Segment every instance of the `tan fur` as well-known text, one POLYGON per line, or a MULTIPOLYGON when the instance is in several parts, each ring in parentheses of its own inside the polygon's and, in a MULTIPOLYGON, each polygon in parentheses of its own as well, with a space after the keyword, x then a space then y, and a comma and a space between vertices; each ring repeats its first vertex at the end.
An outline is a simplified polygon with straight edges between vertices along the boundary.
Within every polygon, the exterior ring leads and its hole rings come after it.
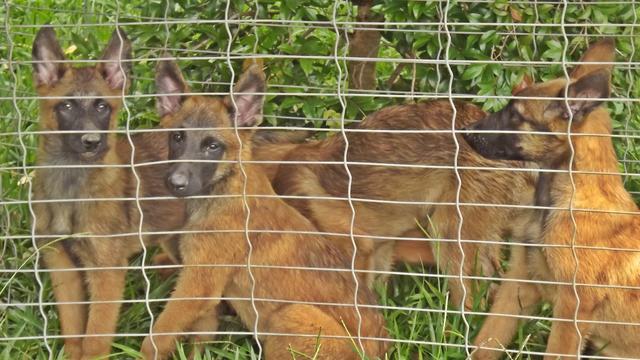
MULTIPOLYGON (((640 228, 640 222, 634 215, 573 211, 577 229, 574 245, 638 250, 636 238, 640 228)), ((640 258, 636 252, 605 250, 577 249, 578 269, 575 282, 586 284, 629 286, 640 286, 638 273, 640 258)), ((581 301, 577 319, 629 322, 640 323, 640 312, 634 310, 640 306, 640 298, 635 290, 594 287, 579 287, 577 295, 581 301)), ((574 179, 576 188, 573 204, 574 208, 610 211, 637 212, 638 208, 624 188, 621 177, 617 175, 595 175, 575 174, 574 179)), ((640 356, 640 332, 632 326, 593 324, 581 324, 580 329, 585 339, 591 338, 599 346, 609 344, 603 351, 604 356, 633 357, 640 356)), ((616 173, 620 170, 610 137, 571 137, 575 150, 574 170, 616 173)), ((545 278, 571 283, 574 276, 574 256, 571 249, 548 248, 544 250, 545 259, 552 272, 545 274, 545 278)), ((543 235, 543 243, 571 245, 573 238, 573 222, 568 211, 551 211, 543 235)), ((577 334, 572 322, 554 322, 547 351, 555 353, 575 354, 578 349, 577 334)), ((553 299, 555 319, 573 319, 576 308, 576 296, 571 286, 559 287, 553 299)), ((606 109, 597 109, 574 130, 579 132, 611 135, 611 121, 606 109)), ((553 183, 552 194, 558 206, 568 206, 571 200, 571 184, 568 176, 558 176, 553 183)))
MULTIPOLYGON (((36 235, 74 236, 68 239, 41 238, 38 242, 46 266, 50 271, 55 299, 57 303, 92 301, 89 306, 78 304, 57 304, 63 336, 79 335, 65 339, 65 351, 70 359, 90 359, 110 353, 112 336, 82 336, 115 333, 120 304, 108 301, 122 301, 126 271, 113 269, 82 271, 83 267, 100 268, 123 267, 127 265, 129 257, 142 249, 137 234, 140 216, 135 201, 110 200, 66 201, 76 199, 133 198, 136 194, 136 181, 131 168, 106 166, 130 164, 131 149, 127 139, 112 134, 108 136, 108 150, 102 159, 77 163, 58 151, 61 141, 58 134, 44 134, 39 139, 37 166, 89 165, 104 165, 104 167, 82 168, 41 168, 36 171, 33 188, 33 200, 65 200, 65 202, 34 203, 36 235), (129 233, 134 236, 116 236, 129 233), (115 237, 99 237, 108 234, 115 237)), ((101 75, 100 66, 67 69, 63 77, 53 85, 42 85, 37 88, 38 95, 52 97, 66 96, 75 91, 82 91, 100 96, 120 96, 123 90, 110 88, 101 75)), ((142 199, 141 204, 144 215, 143 231, 156 231, 175 230, 184 222, 184 203, 180 200, 146 201, 142 199)), ((136 150, 135 164, 159 160, 166 156, 166 134, 132 135, 136 150)), ((142 181, 140 196, 168 196, 163 184, 167 166, 140 166, 136 170, 142 181)), ((62 99, 40 99, 40 129, 48 131, 58 131, 58 124, 54 116, 54 107, 62 99)), ((113 108, 108 129, 115 129, 119 110, 123 105, 120 97, 105 99, 113 108)), ((166 236, 156 236, 144 239, 147 245, 168 240, 166 236)))
MULTIPOLYGON (((267 335, 261 337, 265 359, 292 359, 291 349, 313 357, 319 336, 320 345, 318 359, 359 359, 356 339, 333 339, 331 336, 357 336, 357 315, 353 306, 337 306, 330 303, 354 304, 355 281, 349 271, 326 271, 310 269, 287 269, 282 266, 339 269, 349 269, 351 260, 330 242, 320 236, 295 233, 250 232, 249 237, 252 245, 251 272, 255 280, 255 299, 283 300, 287 302, 256 300, 255 305, 259 314, 258 329, 261 333, 291 334, 287 336, 267 335), (277 266, 281 268, 266 268, 259 265, 277 266)), ((188 205, 189 219, 186 229, 212 231, 205 233, 184 234, 179 241, 185 267, 181 271, 171 298, 155 323, 152 333, 179 333, 187 330, 218 305, 221 297, 229 298, 229 302, 248 329, 253 329, 256 321, 254 310, 250 301, 236 298, 250 298, 252 285, 246 266, 249 250, 244 231, 247 214, 241 196, 191 200, 188 205), (241 264, 240 268, 228 264, 241 264)), ((237 161, 241 147, 233 130, 223 128, 233 126, 229 114, 232 107, 230 101, 212 97, 188 96, 179 109, 162 117, 163 126, 175 128, 192 118, 207 119, 207 127, 219 128, 206 135, 220 139, 225 146, 225 152, 213 176, 217 180, 210 195, 238 195, 243 193, 244 178, 237 161)), ((250 213, 249 230, 280 230, 310 232, 317 231, 307 219, 276 196, 261 166, 251 166, 245 162, 247 203, 250 213)), ((362 315, 362 337, 387 337, 382 315, 372 308, 359 308, 362 315)), ((156 336, 152 338, 159 351, 158 359, 167 359, 175 345, 176 335, 156 336)), ((366 355, 372 358, 383 357, 387 344, 365 339, 363 343, 366 355)), ((251 160, 253 130, 238 130, 243 144, 241 158, 246 161, 251 160)), ((375 304, 375 296, 365 287, 360 287, 358 298, 359 304, 375 304)), ((146 338, 141 350, 145 358, 150 359, 155 355, 151 340, 146 338)), ((254 66, 247 71, 257 77, 264 77, 254 66)))
MULTIPOLYGON (((353 178, 351 190, 356 216, 354 230, 357 242, 358 269, 389 271, 393 262, 402 261, 435 263, 436 258, 447 274, 452 275, 452 301, 458 306, 462 300, 462 290, 457 281, 461 257, 458 242, 459 217, 455 205, 458 182, 453 169, 436 167, 454 166, 455 143, 450 133, 428 133, 433 130, 450 131, 453 111, 448 101, 440 100, 414 104, 388 107, 373 113, 355 128, 381 132, 348 132, 349 150, 348 158, 350 162, 387 163, 392 165, 348 165, 353 178), (415 222, 422 224, 434 239, 446 239, 434 247, 434 241, 388 241, 374 237, 425 237, 415 222), (375 200, 412 202, 428 204, 398 204, 380 203, 375 200), (399 167, 392 164, 425 166, 421 168, 399 167), (392 133, 393 130, 414 130, 410 132, 392 133)), ((530 173, 493 170, 459 170, 462 181, 460 198, 463 221, 460 238, 472 241, 462 243, 465 254, 464 275, 483 273, 488 276, 499 272, 500 245, 476 245, 472 240, 490 240, 498 242, 509 236, 517 236, 522 232, 520 226, 530 214, 526 211, 505 207, 463 205, 469 203, 510 205, 532 203, 535 176, 530 173)), ((322 231, 345 234, 334 239, 349 257, 354 253, 349 235, 352 212, 347 201, 348 177, 342 164, 345 145, 341 134, 323 140, 311 141, 292 147, 284 161, 326 162, 332 161, 340 164, 281 164, 277 169, 273 187, 282 195, 335 197, 343 200, 292 199, 286 200, 307 217, 322 231)), ((505 168, 522 166, 519 162, 490 161, 479 156, 459 137, 458 166, 505 168)), ((456 124, 459 129, 483 117, 485 113, 470 103, 456 102, 456 124)), ((258 147, 255 156, 256 160, 272 160, 281 157, 280 152, 274 157, 267 147, 264 152, 258 147)), ((370 285, 374 277, 369 275, 364 280, 370 285)), ((470 306, 474 301, 468 296, 466 305, 470 306)), ((469 281, 467 291, 472 288, 469 281)))
MULTIPOLYGON (((546 175, 547 187, 538 187, 549 191, 537 196, 548 194, 550 205, 556 208, 540 215, 539 227, 532 226, 532 239, 537 243, 564 247, 530 248, 528 262, 521 262, 527 269, 515 269, 515 279, 520 278, 569 283, 588 284, 584 286, 561 285, 547 286, 521 285, 513 299, 521 302, 521 314, 529 314, 528 308, 542 298, 552 302, 554 319, 544 359, 556 359, 555 354, 566 354, 568 358, 578 356, 589 340, 598 348, 605 347, 598 355, 616 357, 640 357, 640 331, 634 326, 610 324, 577 323, 583 339, 580 343, 574 317, 581 321, 640 322, 640 297, 637 290, 617 288, 611 286, 640 286, 638 245, 636 240, 640 227, 640 220, 633 214, 639 210, 623 184, 611 137, 612 123, 605 107, 597 107, 572 123, 571 140, 575 155, 571 166, 571 150, 568 136, 521 136, 522 151, 548 168, 566 170, 570 167, 577 172, 595 172, 590 174, 572 173, 574 191, 571 178, 567 172, 546 175), (543 147, 554 150, 544 155, 533 147, 543 147), (629 251, 592 249, 594 247, 635 250, 629 251), (562 208, 576 208, 572 213, 562 208), (596 134, 591 137, 579 134, 596 134), (605 211, 623 212, 617 214, 605 211)), ((514 334, 516 319, 491 315, 484 325, 475 343, 493 345, 489 339, 500 339, 506 346, 514 334)), ((551 129, 567 128, 569 122, 551 111, 541 111, 549 108, 549 101, 522 100, 521 108, 530 120, 551 129)), ((613 42, 605 39, 591 47, 581 61, 612 61, 614 53, 613 42)), ((565 87, 566 81, 562 79, 531 86, 524 93, 528 96, 545 96, 565 87)), ((573 84, 612 66, 589 64, 580 66, 571 73, 573 84)), ((475 358, 488 359, 497 358, 499 354, 489 351, 478 351, 475 358)), ((517 306, 502 313, 511 313, 517 306)))

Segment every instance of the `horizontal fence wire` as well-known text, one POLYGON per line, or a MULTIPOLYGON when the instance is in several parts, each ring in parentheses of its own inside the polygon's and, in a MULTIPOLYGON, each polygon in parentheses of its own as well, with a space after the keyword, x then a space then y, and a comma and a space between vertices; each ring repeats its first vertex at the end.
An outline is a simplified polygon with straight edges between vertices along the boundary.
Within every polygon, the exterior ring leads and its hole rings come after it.
MULTIPOLYGON (((0 353, 9 358, 60 358, 80 338, 80 350, 88 354, 95 339, 114 338, 113 358, 137 357, 148 338, 152 358, 163 358, 165 336, 179 337, 173 358, 186 360, 191 339, 203 347, 203 358, 270 358, 272 339, 340 340, 364 358, 372 341, 386 349, 369 358, 469 358, 493 349, 497 358, 539 359, 545 356, 604 359, 640 359, 634 338, 640 323, 632 308, 616 317, 583 315, 591 294, 602 292, 620 299, 638 299, 640 282, 614 276, 617 266, 636 274, 640 247, 609 239, 583 244, 585 218, 604 228, 608 220, 634 223, 639 211, 624 204, 622 198, 638 202, 640 155, 634 142, 640 137, 640 57, 636 50, 638 10, 635 1, 561 1, 379 0, 228 1, 126 2, 48 0, 37 2, 4 2, 0 66, 0 226, 0 353), (86 104, 99 100, 123 103, 114 128, 89 132, 116 138, 131 149, 117 162, 49 160, 51 139, 62 142, 87 134, 87 129, 61 129, 53 106, 68 101, 86 104), (485 159, 470 148, 467 136, 567 139, 569 165, 583 158, 576 141, 611 142, 618 162, 606 168, 557 168, 556 164, 485 159), (574 131, 584 115, 571 107, 586 98, 571 95, 572 72, 590 45, 606 37, 615 40, 615 59, 589 64, 611 69, 611 90, 598 99, 611 118, 608 130, 574 131), (100 59, 112 33, 119 42, 118 56, 126 54, 125 36, 132 40, 133 56, 116 62, 129 85, 106 94, 63 92, 50 94, 32 73, 42 68, 98 66, 103 77, 112 60, 100 59), (176 198, 164 189, 169 168, 183 166, 226 169, 237 184, 232 191, 187 195, 187 225, 176 229, 153 228, 154 212, 176 198), (245 97, 263 98, 260 130, 230 122, 222 126, 166 125, 157 113, 156 101, 194 96, 223 98, 229 121, 241 121, 245 97), (561 104, 570 112, 562 128, 472 129, 469 122, 530 101, 561 104), (176 132, 196 136, 207 133, 231 134, 235 154, 218 159, 170 159, 166 148, 176 132), (115 175, 127 180, 127 191, 62 192, 62 196, 42 196, 51 190, 38 187, 43 176, 60 172, 115 175), (156 238, 173 240, 180 261, 211 257, 193 255, 194 240, 242 239, 244 252, 238 262, 188 263, 163 262, 156 238), (292 322, 286 331, 272 328, 277 310, 290 306, 323 311, 333 317, 343 309, 354 319, 336 319, 346 334, 316 332, 292 322), (163 311, 172 304, 185 304, 184 316, 198 303, 222 303, 231 310, 217 315, 217 327, 163 331, 163 311), (45 207, 61 215, 73 208, 86 211, 96 204, 129 209, 114 220, 111 214, 73 214, 66 220, 73 225, 87 215, 104 224, 104 232, 64 231, 64 226, 41 217, 45 207), (540 292, 571 293, 570 312, 558 313, 557 298, 540 299, 531 310, 515 312, 490 307, 505 296, 499 289, 517 289, 506 296, 519 303, 532 286, 540 292), (584 202, 583 183, 613 178, 622 180, 627 194, 614 194, 620 205, 584 202), (235 222, 214 228, 193 226, 191 222, 202 218, 202 204, 240 204, 235 222), (31 57, 37 32, 47 23, 53 27, 65 58, 51 61, 31 57), (180 281, 193 271, 208 274, 238 274, 219 296, 206 293, 213 280, 205 278, 190 285, 194 296, 180 296, 180 281), (533 195, 544 178, 568 179, 562 195, 570 199, 566 205, 539 204, 533 195), (165 92, 157 87, 158 64, 175 61, 188 88, 165 92), (95 298, 91 281, 127 272, 123 293, 108 299, 95 298), (264 208, 274 205, 297 211, 310 219, 281 228, 266 220, 264 208), (566 218, 567 242, 550 243, 545 231, 533 232, 551 215, 566 218), (255 60, 266 76, 266 88, 242 92, 244 65, 255 60), (486 325, 497 319, 519 322, 513 337, 479 340, 486 325), (280 258, 266 250, 269 239, 296 239, 299 258, 280 258), (64 332, 63 308, 84 310, 85 331, 79 334, 64 332), (554 329, 569 325, 577 346, 562 353, 552 351, 554 329), (520 93, 516 88, 555 79, 564 80, 562 94, 520 93), (118 327, 95 333, 97 311, 118 307, 118 327), (84 281, 84 295, 55 293, 62 280, 77 276, 84 281), (149 149, 138 138, 159 135, 162 152, 150 160, 137 159, 149 149), (551 276, 540 275, 537 256, 548 257, 560 253, 566 263, 545 263, 551 276), (117 256, 124 241, 133 249, 127 258, 101 263, 94 258, 117 256), (160 168, 156 188, 148 194, 144 174, 160 168), (375 123, 391 108, 405 109, 419 102, 423 109, 392 113, 388 122, 375 123), (322 239, 324 253, 302 253, 314 239, 322 239), (258 191, 256 173, 269 174, 266 194, 258 191), (65 264, 51 265, 52 253, 73 254, 65 264), (516 223, 529 215, 525 237, 515 234, 516 223), (371 314, 381 315, 383 332, 372 331, 371 314), (286 296, 276 296, 275 286, 293 290, 286 296), (465 104, 473 104, 476 118, 471 120, 465 104), (629 339, 606 338, 624 330, 629 339), (523 264, 511 263, 525 250, 523 264), (126 227, 109 225, 112 221, 134 224, 126 227), (584 275, 595 265, 597 278, 584 275), (610 262, 590 264, 594 256, 610 262), (429 126, 407 126, 411 120, 429 126), (305 293, 321 287, 323 294, 305 293), (526 274, 513 275, 520 265, 526 274), (278 152, 289 145, 287 157, 278 152), (50 229, 37 227, 48 220, 50 229), (95 254, 81 251, 87 245, 95 254), (349 261, 325 260, 331 256, 349 261)), ((231 250, 219 246, 208 250, 223 260, 231 250)), ((313 351, 329 351, 321 344, 313 351)))

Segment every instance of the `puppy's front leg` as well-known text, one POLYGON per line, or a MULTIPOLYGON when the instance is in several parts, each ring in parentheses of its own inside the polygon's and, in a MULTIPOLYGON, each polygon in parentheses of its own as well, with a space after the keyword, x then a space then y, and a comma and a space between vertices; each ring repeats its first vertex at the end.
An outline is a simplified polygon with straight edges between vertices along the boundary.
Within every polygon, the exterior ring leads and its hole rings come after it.
POLYGON ((144 340, 141 351, 145 359, 154 359, 154 348, 151 337, 157 349, 157 359, 166 359, 174 349, 178 334, 185 332, 199 319, 211 312, 218 303, 230 275, 231 269, 198 267, 185 267, 180 274, 174 291, 163 311, 158 318, 153 328, 152 335, 144 340))
MULTIPOLYGON (((95 335, 84 338, 82 346, 83 352, 83 359, 93 359, 108 355, 111 350, 112 341, 117 328, 118 319, 122 301, 125 285, 126 270, 106 269, 104 270, 91 270, 87 271, 86 276, 91 303, 89 307, 89 311, 86 332, 87 335, 95 335)), ((114 260, 113 263, 107 264, 92 265, 92 266, 109 268, 112 267, 125 267, 127 262, 114 260)))
POLYGON ((68 337, 64 339, 65 347, 65 352, 70 360, 79 360, 82 355, 82 336, 85 332, 87 316, 87 307, 80 302, 86 301, 86 297, 83 277, 80 271, 73 271, 69 270, 76 267, 70 255, 65 251, 64 247, 55 245, 43 251, 43 255, 47 268, 54 270, 50 274, 54 294, 57 305, 61 326, 62 334, 66 336, 71 335, 78 335, 78 337, 68 337))
POLYGON ((222 315, 225 308, 224 303, 220 303, 212 310, 202 317, 195 321, 190 330, 199 334, 192 336, 191 340, 192 348, 188 359, 194 360, 198 358, 207 342, 212 342, 215 338, 214 332, 217 330, 219 322, 219 317, 222 315))
MULTIPOLYGON (((580 338, 576 329, 576 323, 573 321, 568 321, 576 318, 576 310, 577 302, 576 295, 571 286, 563 286, 558 292, 557 299, 554 303, 553 318, 562 320, 554 320, 550 332, 546 353, 553 354, 574 355, 570 357, 562 357, 558 355, 545 355, 544 360, 554 360, 560 358, 564 358, 569 359, 579 355, 583 349, 593 324, 582 322, 577 322, 577 327, 582 337, 582 343, 580 343, 580 338)), ((582 321, 587 320, 592 320, 595 307, 591 297, 580 296, 580 291, 577 292, 580 297, 580 307, 577 313, 577 319, 582 321)))
POLYGON ((541 296, 536 284, 516 281, 519 279, 528 280, 530 279, 525 247, 513 245, 509 262, 509 270, 503 278, 508 279, 498 287, 494 301, 484 323, 474 341, 474 345, 480 347, 472 353, 472 360, 492 360, 502 358, 504 352, 491 350, 486 348, 506 348, 511 342, 517 331, 519 319, 512 315, 531 315, 535 309, 535 305, 539 302, 541 296))

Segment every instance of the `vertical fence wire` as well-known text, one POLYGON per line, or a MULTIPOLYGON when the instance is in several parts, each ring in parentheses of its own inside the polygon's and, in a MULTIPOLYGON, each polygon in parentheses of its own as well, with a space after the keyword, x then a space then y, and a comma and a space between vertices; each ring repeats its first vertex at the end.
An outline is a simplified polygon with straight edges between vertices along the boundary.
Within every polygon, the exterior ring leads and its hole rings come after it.
MULTIPOLYGON (((581 301, 577 285, 577 279, 579 267, 579 263, 576 246, 578 226, 574 213, 574 205, 576 193, 576 185, 573 173, 573 168, 575 157, 575 150, 572 138, 572 127, 574 119, 574 115, 568 100, 569 94, 570 77, 567 68, 567 57, 569 44, 569 40, 567 36, 565 24, 566 18, 566 13, 569 5, 567 0, 563 0, 563 6, 561 16, 561 29, 563 36, 562 69, 566 82, 564 89, 564 103, 568 113, 567 134, 570 153, 568 169, 568 174, 571 186, 571 192, 569 204, 569 213, 572 225, 572 233, 570 243, 574 264, 572 283, 572 288, 576 301, 573 320, 573 323, 578 335, 578 347, 576 350, 576 357, 580 359, 580 354, 582 347, 583 337, 578 320, 581 301)), ((564 321, 567 319, 553 319, 556 321, 564 321)))
POLYGON ((458 218, 458 223, 456 237, 457 243, 460 253, 459 278, 462 294, 460 306, 460 313, 464 326, 464 347, 467 357, 471 356, 469 344, 470 325, 466 317, 465 310, 467 296, 467 292, 464 273, 465 261, 466 256, 462 240, 463 216, 460 206, 460 197, 462 186, 462 179, 459 172, 458 163, 460 152, 460 146, 456 132, 457 109, 453 99, 453 84, 454 76, 452 68, 449 62, 450 56, 450 50, 453 44, 451 34, 449 29, 448 16, 451 6, 450 0, 447 0, 443 13, 444 25, 447 41, 445 53, 445 65, 449 74, 448 92, 449 102, 452 109, 451 130, 452 137, 455 144, 455 151, 453 161, 453 170, 455 174, 457 184, 456 189, 455 200, 456 214, 458 218))
MULTIPOLYGON (((444 20, 444 11, 442 2, 438 2, 438 22, 439 20, 437 37, 438 39, 438 51, 436 55, 436 60, 440 61, 443 51, 444 47, 442 41, 442 35, 444 23, 443 18, 444 20)), ((438 94, 440 93, 439 89, 442 78, 441 68, 440 64, 435 64, 436 72, 436 76, 437 80, 436 84, 435 93, 438 94)), ((446 33, 446 30, 443 31, 446 33)))
POLYGON ((535 18, 535 22, 533 26, 532 27, 532 36, 534 40, 533 43, 533 58, 537 58, 538 53, 538 49, 537 42, 535 37, 536 31, 536 25, 539 21, 538 2, 538 0, 533 0, 534 14, 535 18))
MULTIPOLYGON (((336 85, 337 95, 341 108, 340 117, 340 129, 341 135, 344 141, 343 164, 348 179, 347 188, 347 200, 350 208, 351 214, 349 229, 349 236, 352 246, 353 252, 351 260, 351 274, 354 281, 354 304, 358 322, 357 329, 357 340, 362 354, 365 354, 362 338, 362 315, 360 311, 358 298, 360 283, 355 269, 358 250, 354 232, 356 213, 352 197, 352 190, 353 178, 348 163, 349 140, 345 130, 345 120, 347 107, 346 98, 343 93, 342 87, 348 76, 348 66, 344 65, 345 73, 343 76, 343 71, 338 54, 339 52, 341 35, 337 20, 339 4, 343 3, 346 7, 351 5, 343 0, 335 0, 332 11, 332 23, 336 38, 333 50, 334 59, 334 63, 338 72, 336 85)), ((345 34, 346 43, 345 50, 349 48, 349 42, 347 34, 345 34)))
MULTIPOLYGON (((438 32, 437 36, 438 42, 438 51, 436 55, 436 60, 441 60, 444 48, 442 40, 442 35, 444 24, 444 15, 443 2, 438 2, 437 14, 438 18, 438 32)), ((441 250, 440 252, 441 244, 439 243, 433 243, 435 247, 431 252, 435 254, 436 268, 436 272, 439 276, 443 273, 441 269, 442 258, 440 258, 441 250)), ((435 93, 440 95, 440 85, 442 81, 442 75, 441 64, 435 64, 436 74, 436 80, 435 93)), ((444 305, 445 316, 448 316, 448 310, 449 300, 448 293, 444 305)), ((434 229, 434 233, 430 236, 441 237, 437 229, 434 229)), ((438 276, 438 288, 441 289, 443 285, 438 276)), ((446 321, 443 321, 443 332, 445 331, 446 321)), ((448 66, 446 70, 450 70, 448 66)), ((427 220, 431 222, 431 219, 427 220)))
POLYGON ((40 262, 41 258, 40 249, 36 237, 36 224, 37 220, 35 212, 33 208, 32 197, 33 182, 27 169, 28 163, 28 151, 22 131, 23 123, 22 113, 18 104, 18 77, 15 72, 19 69, 13 67, 13 56, 15 45, 12 39, 11 28, 11 1, 5 0, 4 4, 5 12, 5 20, 4 25, 7 38, 8 48, 7 61, 8 71, 11 75, 12 81, 11 97, 13 108, 16 114, 17 122, 17 136, 22 152, 22 173, 28 184, 27 195, 27 201, 30 217, 31 215, 30 238, 32 247, 35 254, 34 259, 34 276, 38 289, 38 308, 42 321, 42 341, 50 360, 54 358, 54 353, 49 343, 48 328, 49 323, 47 314, 44 308, 44 284, 40 276, 40 262))
MULTIPOLYGON (((136 168, 135 153, 136 155, 136 147, 131 134, 131 112, 126 97, 128 88, 127 83, 130 79, 124 68, 122 61, 124 53, 125 42, 119 28, 120 6, 120 0, 115 1, 116 6, 115 23, 116 33, 120 43, 118 62, 118 69, 121 73, 123 78, 123 84, 121 90, 121 98, 124 111, 126 115, 125 126, 125 132, 128 143, 131 147, 130 164, 130 168, 135 180, 135 203, 136 209, 139 215, 139 220, 137 228, 137 234, 141 249, 142 255, 140 269, 144 282, 144 297, 146 310, 150 318, 149 333, 148 331, 149 339, 154 350, 154 359, 157 359, 158 351, 153 335, 154 315, 150 303, 151 282, 147 274, 146 263, 148 256, 148 250, 143 237, 144 213, 140 201, 141 180, 136 168)), ((129 68, 133 69, 133 59, 126 59, 126 61, 131 61, 129 68)))
MULTIPOLYGON (((638 16, 636 6, 636 0, 631 0, 631 7, 633 14, 633 25, 630 30, 630 39, 631 51, 629 58, 627 69, 627 76, 630 84, 633 84, 633 65, 632 65, 636 50, 635 43, 635 29, 638 22, 638 16)), ((627 104, 629 113, 624 123, 624 134, 626 135, 626 139, 622 157, 622 163, 625 174, 629 171, 629 166, 628 157, 630 152, 630 148, 634 145, 631 137, 632 133, 630 132, 629 127, 633 113, 633 104, 627 104)), ((631 98, 633 86, 629 86, 626 92, 626 98, 631 98)), ((624 182, 626 186, 629 176, 624 176, 624 182)))
POLYGON ((239 144, 238 157, 238 165, 243 178, 242 193, 242 205, 246 215, 244 225, 244 235, 248 248, 246 266, 251 283, 250 298, 252 309, 255 315, 255 321, 252 328, 254 338, 258 348, 258 358, 262 358, 263 348, 259 340, 259 329, 258 324, 260 319, 260 315, 255 303, 256 280, 253 274, 251 261, 253 253, 253 245, 249 233, 251 214, 251 210, 248 202, 247 191, 248 177, 244 167, 243 156, 243 151, 244 145, 240 136, 237 122, 238 114, 238 106, 234 97, 234 93, 235 73, 232 66, 231 55, 231 50, 234 37, 232 34, 229 23, 230 15, 231 0, 227 0, 224 14, 225 18, 225 28, 228 37, 228 41, 226 51, 226 61, 231 74, 229 89, 230 98, 234 111, 234 129, 236 138, 239 144))

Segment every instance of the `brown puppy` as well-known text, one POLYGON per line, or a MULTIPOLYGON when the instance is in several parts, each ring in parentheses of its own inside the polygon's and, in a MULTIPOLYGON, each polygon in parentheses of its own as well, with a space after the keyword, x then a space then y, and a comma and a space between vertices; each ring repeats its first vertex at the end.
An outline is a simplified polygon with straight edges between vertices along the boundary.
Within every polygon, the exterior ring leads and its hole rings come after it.
MULTIPOLYGON (((126 266, 128 258, 142 249, 137 233, 140 216, 135 201, 121 199, 136 197, 136 180, 130 166, 131 148, 127 138, 116 138, 115 134, 103 132, 116 129, 118 113, 122 105, 121 94, 128 88, 129 62, 119 62, 131 58, 131 46, 124 32, 114 32, 102 58, 106 62, 90 67, 71 67, 62 62, 65 58, 52 28, 44 27, 38 33, 33 45, 34 79, 39 96, 48 97, 40 100, 41 129, 51 132, 40 135, 37 163, 41 167, 36 172, 33 188, 36 233, 45 264, 49 268, 63 335, 79 335, 65 338, 65 351, 71 359, 87 359, 110 353, 112 335, 115 331, 124 288, 125 271, 112 268, 126 266), (88 307, 80 302, 92 301, 88 307), (59 241, 58 237, 74 237, 59 241), (80 268, 93 268, 85 272, 80 268), (84 335, 109 335, 80 337, 84 335)), ((144 217, 143 230, 175 230, 184 222, 184 204, 180 200, 150 201, 141 200, 144 217)), ((135 164, 161 160, 167 153, 166 143, 158 138, 163 134, 148 133, 132 136, 135 148, 135 164)), ((163 185, 166 166, 138 166, 137 172, 142 181, 140 197, 169 195, 163 185)), ((154 241, 166 238, 158 236, 149 240, 154 241)))
MULTIPOLYGON (((450 132, 454 112, 448 100, 438 100, 415 104, 387 107, 372 114, 359 124, 347 130, 349 169, 352 177, 351 192, 355 214, 354 232, 357 238, 358 269, 388 271, 394 261, 414 261, 434 262, 437 258, 442 269, 452 277, 452 302, 457 305, 461 303, 462 291, 459 281, 461 254, 457 240, 460 222, 455 204, 458 182, 453 166, 456 153, 456 143, 450 132), (444 240, 437 247, 426 241, 388 241, 384 237, 423 237, 417 222, 429 231, 431 237, 444 240)), ((523 165, 517 162, 487 160, 473 151, 462 138, 458 137, 459 151, 457 163, 461 181, 460 210, 464 219, 460 233, 465 256, 463 275, 468 276, 479 272, 489 276, 499 272, 501 241, 510 236, 518 237, 531 212, 514 208, 508 205, 532 204, 535 175, 529 172, 499 171, 523 165), (492 241, 496 244, 477 244, 474 240, 492 241)), ((347 200, 349 177, 343 165, 345 142, 341 133, 326 139, 291 145, 289 149, 280 144, 261 144, 254 156, 255 160, 276 160, 284 158, 286 162, 273 169, 274 187, 279 194, 301 197, 287 200, 322 231, 347 235, 335 239, 346 254, 352 257, 353 251, 349 236, 352 212, 347 200), (323 197, 340 199, 312 199, 303 197, 323 197)), ((469 103, 456 101, 456 128, 462 128, 485 116, 484 111, 469 103)), ((473 301, 469 295, 466 305, 470 307, 473 301)))
MULTIPOLYGON (((221 98, 197 96, 180 96, 187 88, 177 67, 173 62, 161 62, 157 71, 158 93, 178 95, 158 97, 163 126, 178 129, 168 137, 171 159, 180 161, 171 166, 166 183, 176 196, 207 195, 190 201, 187 206, 189 219, 186 229, 194 232, 180 237, 180 250, 185 267, 180 272, 174 293, 153 328, 153 333, 175 334, 187 330, 210 313, 222 297, 226 298, 248 328, 253 329, 257 320, 250 299, 253 285, 246 265, 250 251, 244 229, 248 226, 252 250, 250 271, 255 281, 255 308, 259 315, 257 326, 260 333, 283 334, 261 336, 266 359, 287 359, 296 351, 312 357, 317 350, 319 359, 360 359, 358 342, 348 337, 358 335, 358 317, 354 305, 355 280, 350 272, 328 269, 350 269, 350 259, 323 237, 303 234, 316 231, 308 220, 276 196, 267 177, 261 168, 244 163, 241 168, 237 160, 251 161, 253 127, 260 122, 265 84, 264 74, 257 65, 250 67, 241 77, 234 89, 234 97, 221 98), (243 203, 243 190, 248 195, 243 203)), ((384 338, 386 334, 381 314, 370 308, 360 308, 362 319, 361 335, 365 337, 384 338)), ((175 346, 176 335, 154 335, 153 339, 158 350, 158 359, 167 358, 175 346)), ((365 355, 373 358, 382 357, 386 348, 386 343, 372 340, 363 340, 365 355)), ((374 304, 375 298, 365 286, 358 291, 358 304, 374 304)), ((146 338, 141 351, 147 360, 155 356, 151 339, 146 338)))
MULTIPOLYGON (((539 227, 532 227, 531 241, 534 245, 528 249, 528 278, 563 283, 567 285, 543 286, 522 285, 519 290, 525 301, 522 305, 525 311, 542 296, 553 303, 553 322, 545 359, 555 359, 558 355, 579 356, 588 339, 602 349, 599 355, 617 357, 640 357, 640 330, 635 326, 615 323, 640 323, 640 299, 638 287, 640 283, 637 237, 640 230, 640 220, 635 215, 639 209, 624 187, 611 137, 612 122, 600 99, 609 97, 611 64, 582 64, 572 72, 570 83, 563 78, 531 86, 518 94, 525 97, 557 98, 557 100, 515 99, 504 109, 473 126, 477 130, 508 130, 550 132, 555 134, 503 133, 498 134, 478 133, 466 137, 479 153, 491 158, 528 160, 538 162, 542 168, 563 171, 541 173, 536 190, 536 205, 553 208, 539 212, 539 227), (565 90, 569 98, 578 98, 582 100, 565 100, 565 90), (569 125, 571 136, 566 135, 569 125), (592 323, 600 321, 613 323, 592 323)), ((615 53, 613 40, 607 39, 594 44, 584 55, 582 62, 613 62, 615 53)), ((484 327, 502 334, 505 329, 515 329, 513 319, 496 316, 489 318, 484 327)), ((515 302, 519 297, 511 295, 515 302)))

